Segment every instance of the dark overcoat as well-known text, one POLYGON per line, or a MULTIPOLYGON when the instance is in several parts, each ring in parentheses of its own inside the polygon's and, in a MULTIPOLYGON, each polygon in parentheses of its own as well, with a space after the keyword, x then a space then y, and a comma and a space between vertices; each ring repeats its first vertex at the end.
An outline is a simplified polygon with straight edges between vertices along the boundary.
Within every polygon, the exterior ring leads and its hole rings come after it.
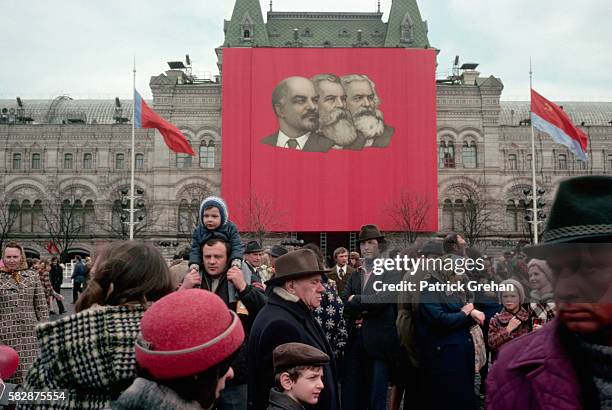
MULTIPOLYGON (((421 366, 423 372, 426 397, 430 398, 431 410, 453 409, 458 410, 476 410, 476 400, 474 392, 475 362, 475 354, 470 329, 476 322, 470 316, 464 314, 461 310, 464 304, 460 296, 456 293, 449 293, 442 291, 425 291, 420 294, 419 319, 417 323, 422 361, 421 366)), ((428 281, 432 283, 441 282, 437 279, 430 275, 428 281)))
POLYGON ((357 270, 350 277, 347 284, 340 295, 344 303, 344 312, 347 319, 349 330, 349 339, 348 344, 354 343, 355 320, 362 319, 361 332, 364 348, 369 357, 378 360, 393 361, 397 359, 399 354, 399 339, 396 326, 397 310, 396 300, 387 300, 386 297, 393 297, 397 298, 397 294, 385 294, 378 292, 374 289, 374 281, 382 280, 386 283, 397 283, 401 278, 398 272, 385 272, 383 276, 371 275, 364 289, 362 285, 362 270, 357 270), (349 301, 351 295, 356 295, 349 301))
POLYGON ((318 404, 312 408, 324 410, 334 410, 339 409, 339 398, 337 390, 337 377, 334 354, 321 328, 306 305, 302 301, 294 302, 284 299, 275 292, 271 292, 267 304, 260 312, 256 318, 250 333, 248 348, 249 372, 249 403, 251 409, 258 410, 267 408, 270 390, 273 386, 274 378, 272 352, 279 345, 291 342, 300 342, 317 348, 330 356, 330 363, 323 367, 323 373, 324 388, 319 398, 318 404))

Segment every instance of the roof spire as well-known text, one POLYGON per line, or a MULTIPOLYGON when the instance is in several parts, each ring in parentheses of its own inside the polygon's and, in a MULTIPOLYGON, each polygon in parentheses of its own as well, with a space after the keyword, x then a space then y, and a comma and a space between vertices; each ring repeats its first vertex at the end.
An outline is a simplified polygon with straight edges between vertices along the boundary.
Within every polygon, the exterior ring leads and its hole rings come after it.
POLYGON ((377 8, 377 12, 380 13, 381 11, 381 5, 380 0, 378 0, 377 8))
POLYGON ((268 11, 272 12, 273 10, 273 0, 270 0, 269 6, 270 8, 270 10, 268 11))

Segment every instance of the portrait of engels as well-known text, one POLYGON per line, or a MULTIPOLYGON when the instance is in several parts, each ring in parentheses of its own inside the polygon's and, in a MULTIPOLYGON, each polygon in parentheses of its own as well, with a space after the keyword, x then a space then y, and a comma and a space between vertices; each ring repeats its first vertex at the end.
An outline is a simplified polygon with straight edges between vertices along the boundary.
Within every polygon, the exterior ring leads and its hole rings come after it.
POLYGON ((272 105, 280 128, 273 134, 261 140, 261 143, 272 146, 314 152, 326 152, 331 149, 359 150, 369 147, 383 148, 388 146, 394 131, 392 127, 385 124, 383 115, 379 108, 381 103, 373 81, 363 74, 352 74, 340 77, 334 74, 318 74, 309 79, 297 76, 285 78, 276 85, 272 94, 272 105))

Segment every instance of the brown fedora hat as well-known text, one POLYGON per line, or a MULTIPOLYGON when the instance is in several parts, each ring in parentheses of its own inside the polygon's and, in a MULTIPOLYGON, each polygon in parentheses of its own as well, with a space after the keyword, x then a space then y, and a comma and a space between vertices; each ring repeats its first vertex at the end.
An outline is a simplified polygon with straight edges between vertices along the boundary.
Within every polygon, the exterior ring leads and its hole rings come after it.
POLYGON ((368 224, 361 227, 357 241, 358 243, 372 239, 384 239, 384 237, 381 233, 377 225, 372 224, 368 224))
POLYGON ((266 281, 266 285, 278 285, 283 283, 288 280, 296 279, 300 277, 317 274, 324 274, 330 271, 320 269, 317 257, 315 253, 309 249, 299 249, 287 253, 277 258, 275 265, 275 274, 270 280, 266 281))

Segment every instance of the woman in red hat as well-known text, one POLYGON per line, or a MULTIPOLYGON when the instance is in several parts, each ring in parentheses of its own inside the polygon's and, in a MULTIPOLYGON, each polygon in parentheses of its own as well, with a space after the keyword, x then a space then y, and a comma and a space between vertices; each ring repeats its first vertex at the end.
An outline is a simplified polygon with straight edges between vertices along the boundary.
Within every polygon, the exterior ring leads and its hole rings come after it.
POLYGON ((154 304, 144 315, 141 322, 141 332, 135 345, 137 366, 141 375, 112 405, 113 409, 126 410, 147 409, 170 410, 181 409, 186 410, 211 409, 225 385, 225 380, 233 378, 233 371, 230 366, 234 354, 240 347, 244 339, 244 331, 240 320, 235 312, 229 310, 221 298, 210 292, 199 289, 188 289, 165 296, 154 304))

